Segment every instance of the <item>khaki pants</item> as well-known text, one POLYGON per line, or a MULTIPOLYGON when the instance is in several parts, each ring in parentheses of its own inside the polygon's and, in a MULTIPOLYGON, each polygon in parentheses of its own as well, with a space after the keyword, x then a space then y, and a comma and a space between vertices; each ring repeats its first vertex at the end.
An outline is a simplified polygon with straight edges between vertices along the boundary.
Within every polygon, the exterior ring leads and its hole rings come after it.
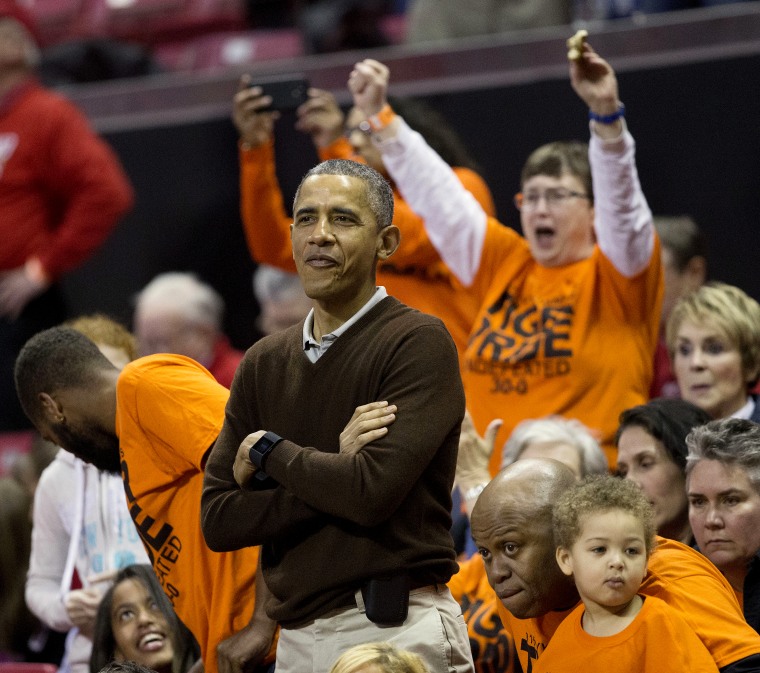
POLYGON ((423 658, 431 673, 472 673, 474 669, 467 631, 460 607, 453 598, 445 585, 433 585, 412 590, 410 594, 408 617, 403 624, 396 626, 379 626, 366 618, 359 591, 357 606, 337 609, 300 627, 281 630, 277 648, 276 673, 328 673, 338 656, 354 645, 378 641, 389 642, 399 648, 414 652, 423 658))

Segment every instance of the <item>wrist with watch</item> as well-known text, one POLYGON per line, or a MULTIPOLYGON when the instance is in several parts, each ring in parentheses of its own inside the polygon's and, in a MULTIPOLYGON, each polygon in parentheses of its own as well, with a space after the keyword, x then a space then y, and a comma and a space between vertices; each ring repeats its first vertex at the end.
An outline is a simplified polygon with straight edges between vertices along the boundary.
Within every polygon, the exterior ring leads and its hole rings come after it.
POLYGON ((265 472, 263 466, 265 460, 268 455, 283 438, 272 432, 267 431, 253 446, 249 449, 249 458, 251 462, 257 469, 255 476, 256 479, 262 481, 268 479, 268 475, 265 472))

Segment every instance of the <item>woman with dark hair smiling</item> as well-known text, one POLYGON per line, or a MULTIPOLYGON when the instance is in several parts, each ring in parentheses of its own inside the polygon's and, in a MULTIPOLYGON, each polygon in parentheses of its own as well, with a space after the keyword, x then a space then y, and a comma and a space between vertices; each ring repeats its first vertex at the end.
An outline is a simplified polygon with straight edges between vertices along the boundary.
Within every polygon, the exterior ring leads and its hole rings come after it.
POLYGON ((100 604, 94 632, 90 671, 96 673, 112 661, 134 661, 160 673, 186 673, 199 658, 199 648, 190 632, 179 620, 158 581, 151 566, 147 564, 133 564, 122 569, 117 575, 113 585, 105 594, 100 604))

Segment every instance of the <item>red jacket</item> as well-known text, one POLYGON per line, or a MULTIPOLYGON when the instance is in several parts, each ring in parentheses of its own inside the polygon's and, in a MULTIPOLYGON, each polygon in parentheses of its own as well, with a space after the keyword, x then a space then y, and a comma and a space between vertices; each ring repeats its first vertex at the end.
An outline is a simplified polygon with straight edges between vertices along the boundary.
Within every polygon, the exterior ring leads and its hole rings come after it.
POLYGON ((70 102, 40 86, 35 80, 30 79, 0 99, 0 271, 13 269, 23 265, 30 257, 38 258, 46 275, 54 280, 82 263, 104 241, 119 219, 133 204, 133 190, 115 154, 107 144, 93 132, 84 116, 70 102))

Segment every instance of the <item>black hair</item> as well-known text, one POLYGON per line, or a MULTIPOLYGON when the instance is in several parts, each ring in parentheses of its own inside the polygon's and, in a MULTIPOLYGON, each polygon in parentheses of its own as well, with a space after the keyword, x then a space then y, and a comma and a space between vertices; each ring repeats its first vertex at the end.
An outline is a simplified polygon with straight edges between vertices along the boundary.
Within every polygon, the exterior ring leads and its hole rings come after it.
POLYGON ((51 393, 68 388, 83 388, 94 382, 99 369, 116 369, 91 340, 78 331, 69 327, 54 327, 37 334, 27 341, 16 359, 14 373, 16 389, 22 408, 31 421, 35 423, 41 418, 42 409, 38 399, 41 392, 51 393))
POLYGON ((114 590, 124 580, 134 579, 142 583, 160 609, 167 621, 174 648, 174 659, 172 665, 172 673, 185 673, 200 656, 200 650, 196 640, 184 624, 180 621, 167 597, 164 593, 150 564, 133 564, 120 569, 113 584, 104 595, 99 606, 92 641, 92 651, 90 661, 90 673, 97 673, 114 660, 116 645, 111 622, 114 590))
POLYGON ((643 404, 630 408, 622 412, 619 418, 619 425, 615 439, 616 446, 623 431, 630 427, 640 427, 650 435, 662 443, 671 460, 683 471, 685 470, 687 453, 686 438, 692 428, 702 425, 710 421, 710 416, 703 410, 693 404, 681 399, 657 398, 643 404))

